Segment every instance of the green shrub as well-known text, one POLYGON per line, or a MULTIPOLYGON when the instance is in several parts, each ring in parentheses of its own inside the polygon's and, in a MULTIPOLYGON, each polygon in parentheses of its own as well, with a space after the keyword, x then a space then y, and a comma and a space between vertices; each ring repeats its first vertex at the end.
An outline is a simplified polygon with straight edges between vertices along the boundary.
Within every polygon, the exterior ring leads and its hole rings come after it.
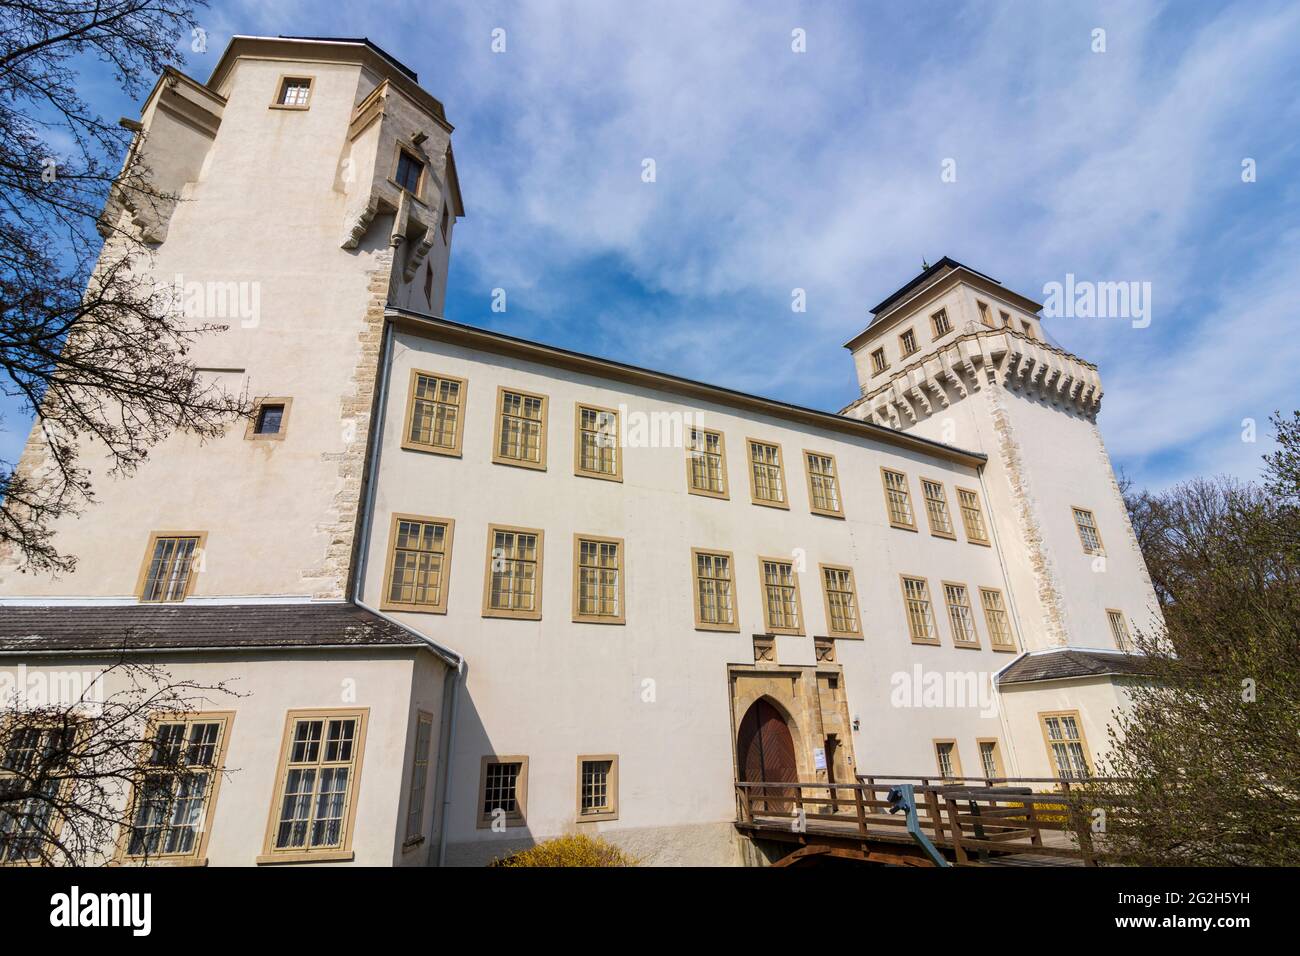
POLYGON ((614 845, 603 840, 583 835, 569 835, 542 842, 526 850, 493 861, 492 866, 511 867, 620 867, 637 865, 638 861, 614 845))

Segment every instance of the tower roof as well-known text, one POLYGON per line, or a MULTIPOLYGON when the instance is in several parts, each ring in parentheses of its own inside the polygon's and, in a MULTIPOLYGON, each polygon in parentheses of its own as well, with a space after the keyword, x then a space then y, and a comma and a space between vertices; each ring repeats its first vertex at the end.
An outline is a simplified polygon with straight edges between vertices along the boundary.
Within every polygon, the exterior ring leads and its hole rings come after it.
POLYGON ((911 292, 927 285, 951 271, 963 270, 1001 286, 999 281, 946 256, 924 270, 870 310, 872 315, 878 315, 911 292))

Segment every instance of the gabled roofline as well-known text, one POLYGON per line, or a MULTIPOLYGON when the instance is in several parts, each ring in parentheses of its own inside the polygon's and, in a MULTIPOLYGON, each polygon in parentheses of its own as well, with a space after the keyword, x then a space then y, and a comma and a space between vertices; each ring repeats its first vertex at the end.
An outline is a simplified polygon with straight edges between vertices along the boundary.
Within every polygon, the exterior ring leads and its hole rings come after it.
POLYGON ((502 333, 463 324, 390 305, 386 309, 385 316, 404 331, 468 347, 692 397, 880 442, 978 469, 987 461, 988 456, 836 413, 813 409, 636 366, 515 337, 502 333))

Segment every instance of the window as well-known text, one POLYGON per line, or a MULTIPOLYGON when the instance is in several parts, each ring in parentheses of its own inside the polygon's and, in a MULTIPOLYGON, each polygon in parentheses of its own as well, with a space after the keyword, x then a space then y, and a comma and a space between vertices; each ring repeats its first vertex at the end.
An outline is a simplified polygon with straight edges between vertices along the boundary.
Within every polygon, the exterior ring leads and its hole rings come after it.
POLYGON ((420 710, 417 714, 416 731, 412 761, 412 773, 408 795, 405 845, 412 846, 422 841, 424 836, 423 830, 424 810, 431 752, 433 721, 432 714, 420 710))
POLYGON ((312 82, 311 78, 297 77, 281 77, 275 102, 273 106, 290 109, 307 109, 309 104, 312 82))
POLYGON ((900 472, 882 468, 882 476, 885 492, 889 522, 891 527, 912 530, 917 530, 911 504, 906 475, 900 472))
POLYGON ((1025 335, 1031 339, 1035 338, 1033 327, 1031 323, 1027 321, 1021 321, 1022 329, 1025 335))
POLYGON ((963 583, 944 582, 943 587, 955 646, 979 647, 978 636, 970 603, 968 589, 963 583))
POLYGON ((927 581, 923 578, 902 576, 901 581, 911 643, 938 645, 939 641, 935 625, 927 581))
POLYGON ((1012 327, 1012 319, 1010 313, 1000 310, 999 315, 1002 327, 1007 328, 1012 327))
POLYGON ((939 482, 922 478, 921 482, 930 531, 932 535, 956 540, 943 485, 939 482))
POLYGON ((791 561, 773 558, 759 558, 764 598, 763 604, 766 632, 776 634, 804 634, 798 584, 791 561))
POLYGON ((283 440, 286 432, 289 413, 292 400, 288 398, 268 398, 257 399, 252 417, 246 429, 245 438, 252 440, 283 440))
POLYGON ((618 757, 614 755, 579 756, 577 763, 578 776, 577 813, 579 821, 598 819, 609 820, 617 819, 618 809, 618 757))
POLYGON ((68 764, 77 728, 67 724, 40 726, 17 722, 16 716, 3 724, 3 751, 0 764, 0 864, 38 864, 45 862, 51 850, 51 839, 57 835, 61 823, 54 808, 68 779, 60 773, 68 764), (18 800, 15 794, 19 790, 29 792, 27 797, 18 800))
POLYGON ((466 380, 441 374, 414 369, 411 373, 408 402, 402 448, 453 456, 461 456, 464 418, 463 410, 467 392, 466 380))
POLYGON ((424 170, 424 163, 404 149, 399 149, 397 165, 394 179, 397 185, 417 198, 424 170))
POLYGON ((901 351, 904 358, 908 357, 917 351, 917 346, 914 331, 909 329, 899 336, 901 351))
POLYGON ((1110 609, 1106 611, 1113 639, 1117 648, 1128 653, 1132 648, 1132 643, 1125 615, 1119 610, 1110 609))
POLYGON ((934 740, 936 760, 940 775, 945 779, 960 779, 962 775, 962 770, 955 740, 934 740))
POLYGON ((695 599, 695 625, 697 630, 738 631, 739 627, 736 612, 734 569, 734 559, 732 553, 692 549, 692 553, 695 599))
POLYGON ((992 328, 994 327, 990 309, 987 303, 981 301, 977 301, 977 305, 980 321, 986 326, 992 328))
POLYGON ((546 396, 499 388, 497 406, 497 433, 493 462, 544 470, 546 465, 546 424, 548 400, 546 396))
POLYGON ((574 570, 573 621, 580 622, 620 624, 625 623, 623 561, 623 539, 574 535, 574 570))
POLYGON ((482 828, 503 829, 507 827, 525 826, 526 820, 528 761, 527 756, 500 756, 490 755, 482 758, 479 792, 479 811, 477 827, 482 828))
POLYGON ((980 588, 980 596, 990 640, 991 647, 995 650, 1014 650, 1014 643, 1002 591, 990 588, 980 588))
POLYGON ((1002 762, 999 741, 995 738, 979 738, 977 742, 979 753, 982 773, 987 780, 1005 779, 1005 772, 1002 762))
POLYGON ((538 620, 541 616, 541 601, 543 532, 539 530, 490 525, 488 531, 488 549, 483 616, 538 620))
POLYGON ((855 581, 850 567, 820 564, 828 630, 832 637, 861 637, 861 626, 857 607, 855 581))
POLYGON ((160 721, 153 726, 148 756, 135 785, 131 802, 130 825, 125 835, 125 857, 147 859, 201 860, 204 855, 224 763, 224 756, 232 713, 204 713, 160 721))
POLYGON ((979 495, 973 490, 958 488, 959 505, 966 535, 968 542, 988 546, 990 541, 984 520, 979 495))
POLYGON ((810 505, 812 513, 833 517, 843 517, 836 462, 833 455, 825 454, 804 450, 810 505))
POLYGON ((446 245, 449 240, 449 229, 450 221, 449 208, 444 204, 441 215, 440 226, 441 237, 446 245))
POLYGON ((622 481, 619 416, 616 410, 578 404, 576 410, 575 474, 584 476, 617 481, 622 481))
POLYGON ((873 374, 879 374, 887 369, 888 365, 884 347, 874 350, 871 354, 871 358, 873 374))
POLYGON ((201 569, 202 553, 207 532, 155 532, 150 537, 138 590, 141 602, 182 602, 193 590, 195 571, 201 569))
POLYGON ((1044 713, 1039 715, 1045 741, 1055 774, 1062 779, 1076 779, 1090 777, 1091 767, 1080 724, 1079 711, 1044 713))
POLYGON ((279 800, 273 808, 264 853, 256 862, 265 863, 319 859, 351 859, 352 824, 369 710, 289 711, 276 789, 279 800))
POLYGON ((951 331, 951 325, 946 314, 946 310, 942 309, 931 315, 931 319, 933 338, 938 339, 951 331))
POLYGON ((750 464, 751 496, 753 503, 774 507, 789 508, 783 478, 783 460, 780 446, 748 438, 750 464))
POLYGON ((1103 554, 1103 546, 1093 513, 1088 510, 1075 507, 1073 511, 1074 518, 1083 549, 1088 554, 1103 554))
POLYGON ((728 498, 728 492, 724 438, 721 432, 706 429, 692 428, 690 432, 687 460, 688 489, 690 493, 719 498, 728 498))
POLYGON ((388 561, 385 576, 385 586, 381 609, 441 613, 447 612, 448 580, 454 525, 453 519, 394 514, 390 528, 388 561))

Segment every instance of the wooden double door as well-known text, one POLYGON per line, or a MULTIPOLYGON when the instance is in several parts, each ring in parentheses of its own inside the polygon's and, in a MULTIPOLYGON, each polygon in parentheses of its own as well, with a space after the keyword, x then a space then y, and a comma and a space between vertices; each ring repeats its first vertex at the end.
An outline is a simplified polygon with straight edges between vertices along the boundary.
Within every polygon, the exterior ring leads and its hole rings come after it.
MULTIPOLYGON (((767 700, 760 698, 751 705, 740 722, 737 740, 737 758, 741 781, 768 784, 797 782, 798 776, 793 739, 787 722, 778 709, 767 700)), ((753 810, 788 814, 793 809, 794 788, 775 786, 755 788, 753 810)))

